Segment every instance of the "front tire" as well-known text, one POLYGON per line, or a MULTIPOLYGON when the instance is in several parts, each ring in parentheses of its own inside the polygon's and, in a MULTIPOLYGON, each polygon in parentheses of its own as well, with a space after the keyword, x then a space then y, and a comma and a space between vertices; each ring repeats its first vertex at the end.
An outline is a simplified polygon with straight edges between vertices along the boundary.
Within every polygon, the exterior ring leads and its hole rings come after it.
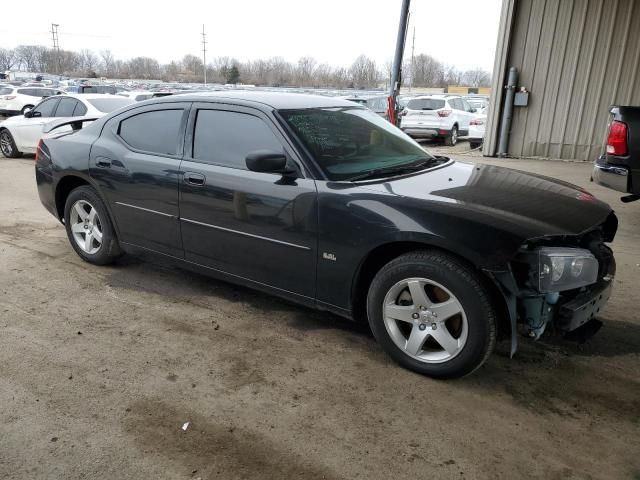
POLYGON ((65 226, 68 238, 75 251, 83 260, 96 265, 106 265, 112 263, 122 254, 116 237, 114 228, 105 205, 93 188, 86 186, 75 188, 69 195, 65 204, 65 226))
POLYGON ((435 251, 418 251, 400 256, 383 267, 372 281, 367 298, 367 311, 370 326, 375 337, 387 354, 404 367, 419 373, 436 378, 455 378, 470 374, 484 363, 493 350, 496 339, 496 315, 485 287, 477 272, 453 256, 435 251))
POLYGON ((22 153, 18 149, 12 136, 9 130, 5 129, 0 131, 0 150, 5 157, 10 158, 18 158, 22 156, 22 153))

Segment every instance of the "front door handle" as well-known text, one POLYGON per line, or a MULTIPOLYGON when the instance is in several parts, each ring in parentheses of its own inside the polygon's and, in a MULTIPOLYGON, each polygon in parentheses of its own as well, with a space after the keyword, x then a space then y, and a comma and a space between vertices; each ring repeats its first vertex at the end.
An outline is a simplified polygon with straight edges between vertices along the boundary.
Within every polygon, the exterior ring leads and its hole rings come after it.
POLYGON ((183 176, 185 183, 196 186, 202 186, 205 184, 206 178, 204 175, 198 173, 190 172, 185 172, 183 176))

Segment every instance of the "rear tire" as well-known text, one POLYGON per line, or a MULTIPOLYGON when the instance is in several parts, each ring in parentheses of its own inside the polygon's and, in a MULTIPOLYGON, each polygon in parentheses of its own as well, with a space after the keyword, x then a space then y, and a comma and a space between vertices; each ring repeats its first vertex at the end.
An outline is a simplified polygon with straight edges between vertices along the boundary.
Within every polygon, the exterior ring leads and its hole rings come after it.
POLYGON ((65 221, 65 227, 69 241, 76 252, 83 260, 96 265, 106 265, 114 262, 122 253, 118 243, 113 225, 106 207, 101 199, 92 187, 82 186, 73 190, 69 195, 65 203, 64 217, 65 221))
POLYGON ((469 374, 481 366, 491 354, 496 340, 496 314, 487 291, 476 271, 451 255, 436 251, 417 251, 400 256, 387 264, 377 274, 371 284, 367 299, 367 313, 370 326, 375 337, 387 354, 403 367, 434 378, 455 378, 469 374))
POLYGON ((458 129, 456 125, 454 125, 451 130, 450 134, 444 138, 444 144, 447 146, 454 146, 457 144, 458 136, 458 129))
POLYGON ((22 156, 22 153, 18 150, 14 140, 9 130, 3 128, 0 132, 0 149, 5 157, 10 158, 18 158, 22 156))

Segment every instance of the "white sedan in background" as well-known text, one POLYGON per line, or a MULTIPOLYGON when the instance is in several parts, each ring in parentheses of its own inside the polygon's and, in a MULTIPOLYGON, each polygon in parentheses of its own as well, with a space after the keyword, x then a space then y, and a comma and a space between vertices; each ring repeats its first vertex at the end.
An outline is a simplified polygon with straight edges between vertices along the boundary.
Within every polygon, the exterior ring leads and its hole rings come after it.
POLYGON ((487 114, 478 114, 471 119, 469 124, 468 137, 469 144, 471 149, 475 149, 480 147, 483 143, 485 134, 487 118, 487 114))
POLYGON ((25 114, 8 118, 0 123, 0 150, 5 157, 16 158, 25 153, 35 153, 38 142, 42 136, 45 124, 57 120, 71 117, 94 116, 99 117, 135 102, 132 99, 104 94, 68 94, 49 97, 37 104, 32 110, 28 110, 25 114))

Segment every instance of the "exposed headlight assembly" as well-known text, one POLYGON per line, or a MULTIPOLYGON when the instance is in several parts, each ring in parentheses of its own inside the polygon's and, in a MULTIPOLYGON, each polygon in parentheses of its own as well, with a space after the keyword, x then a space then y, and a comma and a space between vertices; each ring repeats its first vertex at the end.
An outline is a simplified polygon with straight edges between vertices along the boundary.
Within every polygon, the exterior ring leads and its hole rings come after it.
POLYGON ((544 247, 535 251, 538 258, 538 289, 541 293, 558 292, 578 288, 595 283, 597 279, 599 266, 596 258, 590 251, 582 249, 558 247, 544 247))

